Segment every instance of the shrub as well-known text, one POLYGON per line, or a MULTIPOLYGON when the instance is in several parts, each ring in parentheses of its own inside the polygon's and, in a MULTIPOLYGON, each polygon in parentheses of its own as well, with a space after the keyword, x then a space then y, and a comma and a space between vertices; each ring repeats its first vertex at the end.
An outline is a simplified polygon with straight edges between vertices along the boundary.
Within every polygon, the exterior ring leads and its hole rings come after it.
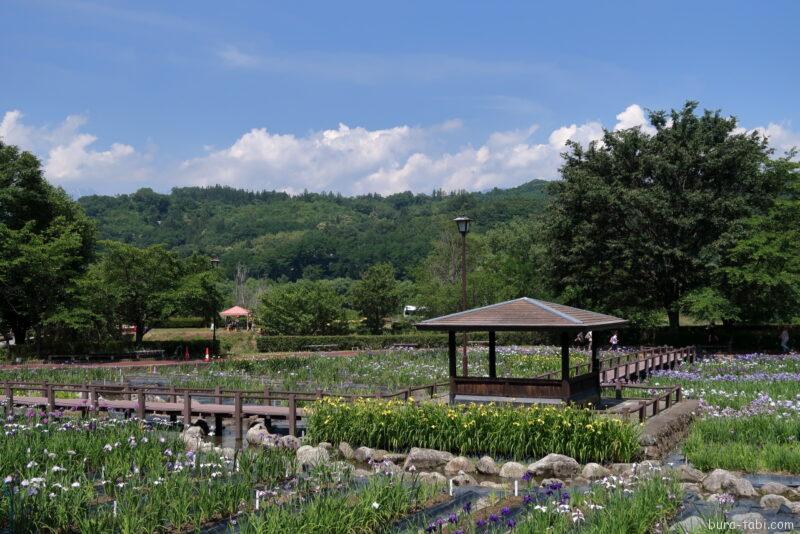
POLYGON ((316 402, 310 407, 307 434, 310 441, 347 442, 363 446, 393 450, 404 450, 414 447, 432 448, 456 453, 477 455, 486 454, 518 459, 539 457, 549 453, 565 454, 583 462, 628 462, 639 454, 638 426, 616 419, 599 416, 586 408, 525 407, 506 405, 462 405, 450 406, 438 404, 364 399, 349 403, 340 400, 327 398, 316 402))

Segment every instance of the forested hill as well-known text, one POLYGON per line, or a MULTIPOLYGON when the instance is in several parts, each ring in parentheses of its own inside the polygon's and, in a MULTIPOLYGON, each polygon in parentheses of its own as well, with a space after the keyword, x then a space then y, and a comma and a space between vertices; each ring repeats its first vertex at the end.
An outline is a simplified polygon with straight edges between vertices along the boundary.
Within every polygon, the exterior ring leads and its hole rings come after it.
POLYGON ((97 223, 101 238, 143 246, 162 243, 171 250, 185 255, 195 251, 219 255, 227 275, 232 276, 236 263, 247 265, 250 276, 295 279, 305 276, 320 277, 358 277, 364 269, 375 262, 390 261, 403 276, 427 255, 433 242, 443 231, 456 232, 451 218, 464 214, 474 219, 474 231, 481 232, 518 217, 526 218, 541 211, 547 199, 547 182, 537 180, 506 190, 497 189, 484 193, 424 194, 400 193, 385 197, 370 195, 356 197, 308 193, 294 197, 281 192, 252 192, 219 186, 207 188, 190 187, 173 189, 170 194, 160 194, 146 188, 132 194, 116 196, 85 196, 78 201, 97 223))

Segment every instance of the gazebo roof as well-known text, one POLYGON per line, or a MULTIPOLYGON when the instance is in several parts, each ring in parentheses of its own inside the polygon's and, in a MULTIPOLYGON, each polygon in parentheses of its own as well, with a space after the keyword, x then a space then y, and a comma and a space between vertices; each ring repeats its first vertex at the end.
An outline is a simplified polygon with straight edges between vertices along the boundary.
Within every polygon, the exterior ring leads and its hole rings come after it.
POLYGON ((239 306, 235 306, 221 312, 220 311, 220 316, 227 317, 240 317, 247 316, 251 315, 251 311, 239 306))
POLYGON ((628 322, 620 318, 559 304, 524 297, 422 321, 416 325, 418 329, 425 330, 464 331, 494 331, 567 330, 571 331, 584 330, 601 330, 623 326, 628 322))

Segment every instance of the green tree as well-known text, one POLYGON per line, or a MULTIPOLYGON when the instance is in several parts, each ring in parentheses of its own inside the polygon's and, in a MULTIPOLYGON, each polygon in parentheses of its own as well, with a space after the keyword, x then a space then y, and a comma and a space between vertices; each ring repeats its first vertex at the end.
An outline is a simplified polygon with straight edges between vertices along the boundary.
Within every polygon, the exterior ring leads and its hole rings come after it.
POLYGON ((301 280, 294 283, 279 284, 267 289, 262 297, 262 303, 256 311, 256 320, 266 333, 276 335, 327 335, 343 333, 347 331, 344 309, 344 298, 338 294, 330 282, 301 280))
POLYGON ((372 334, 380 334, 383 329, 385 317, 396 311, 400 303, 397 280, 395 278, 395 271, 391 264, 385 263, 379 263, 366 270, 359 281, 354 283, 351 290, 351 296, 354 307, 366 318, 366 324, 372 334))
POLYGON ((134 325, 136 330, 135 341, 140 343, 147 327, 168 316, 176 310, 176 291, 182 274, 178 260, 174 255, 158 245, 142 249, 134 246, 115 242, 104 242, 105 251, 100 262, 100 275, 115 303, 116 314, 122 323, 134 325))
POLYGON ((708 284, 713 271, 708 259, 719 239, 740 221, 768 209, 782 186, 767 169, 771 153, 764 138, 757 133, 739 133, 735 118, 708 111, 698 115, 696 102, 687 102, 681 110, 651 112, 648 118, 656 133, 650 135, 639 128, 605 132, 601 142, 592 143, 587 149, 571 142, 562 170, 563 180, 552 184, 553 199, 547 214, 546 235, 551 283, 564 300, 572 304, 635 317, 659 309, 667 312, 671 326, 679 326, 679 304, 685 295, 708 284))
POLYGON ((753 323, 776 322, 785 323, 798 320, 800 316, 800 164, 792 161, 793 152, 786 157, 772 162, 767 167, 767 172, 773 172, 786 186, 770 210, 742 221, 723 237, 717 247, 717 255, 712 258, 715 268, 712 281, 717 291, 725 295, 738 312, 737 317, 743 321, 753 323))
POLYGON ((33 328, 39 347, 46 320, 67 302, 74 291, 76 281, 85 270, 94 253, 95 227, 77 204, 71 201, 63 191, 48 184, 42 174, 40 163, 36 157, 27 152, 20 152, 16 147, 0 143, 0 248, 3 252, 0 258, 0 323, 11 329, 18 344, 25 345, 33 328))

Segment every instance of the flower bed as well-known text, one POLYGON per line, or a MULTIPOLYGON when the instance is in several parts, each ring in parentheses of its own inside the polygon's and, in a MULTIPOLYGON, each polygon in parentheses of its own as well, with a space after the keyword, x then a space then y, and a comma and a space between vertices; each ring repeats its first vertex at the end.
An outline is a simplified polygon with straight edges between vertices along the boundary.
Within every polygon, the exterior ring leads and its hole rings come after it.
POLYGON ((700 399, 702 416, 692 427, 683 448, 688 460, 699 469, 708 470, 716 468, 754 472, 762 471, 800 473, 800 354, 784 355, 746 354, 731 356, 719 356, 674 370, 655 372, 648 382, 655 385, 680 384, 686 397, 700 399))
POLYGON ((470 405, 448 406, 439 404, 396 401, 381 401, 369 399, 348 403, 335 399, 323 399, 313 404, 307 424, 307 439, 312 442, 326 441, 336 443, 343 441, 371 447, 398 451, 416 447, 431 448, 463 454, 487 454, 518 459, 538 457, 551 453, 558 453, 570 456, 581 462, 627 462, 639 455, 638 426, 615 419, 595 415, 591 410, 568 407, 527 407, 488 405, 470 405))

